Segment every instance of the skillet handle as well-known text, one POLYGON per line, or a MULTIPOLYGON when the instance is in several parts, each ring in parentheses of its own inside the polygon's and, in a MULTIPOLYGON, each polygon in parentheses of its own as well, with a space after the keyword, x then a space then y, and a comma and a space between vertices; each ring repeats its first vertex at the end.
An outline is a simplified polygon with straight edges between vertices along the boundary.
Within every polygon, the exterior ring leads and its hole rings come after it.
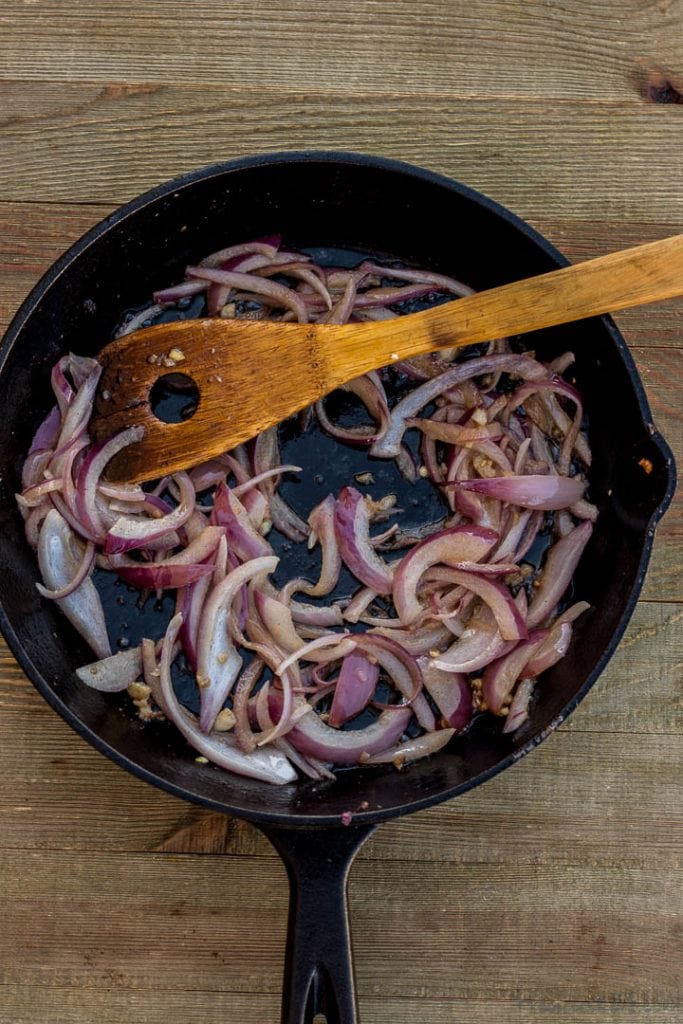
POLYGON ((374 830, 375 825, 317 829, 259 826, 283 859, 290 882, 290 899, 281 1024, 312 1024, 321 1013, 328 1024, 359 1024, 357 1008, 347 901, 347 881, 352 862, 361 845, 374 830))

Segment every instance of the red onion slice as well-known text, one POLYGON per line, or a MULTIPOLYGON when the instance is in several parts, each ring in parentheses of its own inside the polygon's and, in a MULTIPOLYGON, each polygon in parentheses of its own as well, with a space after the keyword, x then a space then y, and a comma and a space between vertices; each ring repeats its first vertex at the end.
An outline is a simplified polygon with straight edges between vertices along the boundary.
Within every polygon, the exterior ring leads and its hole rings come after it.
POLYGON ((489 607, 484 605, 482 610, 473 614, 462 636, 445 652, 432 659, 431 664, 436 668, 449 672, 472 673, 477 672, 515 646, 515 641, 504 641, 496 627, 493 615, 489 607))
POLYGON ((437 752, 446 746, 456 732, 455 728, 446 728, 437 731, 429 732, 415 738, 408 740, 389 749, 372 755, 363 759, 362 763, 368 765, 391 763, 398 768, 409 762, 418 760, 437 752))
POLYGON ((344 658, 335 688, 328 721, 331 726, 336 728, 353 718, 366 708, 372 697, 379 677, 379 664, 370 662, 366 656, 359 652, 353 652, 344 658))
POLYGON ((146 545, 183 525, 194 512, 196 500, 194 488, 191 480, 187 473, 179 472, 172 478, 178 482, 180 493, 180 502, 173 511, 156 519, 146 518, 122 517, 116 521, 107 534, 104 546, 105 553, 112 554, 129 551, 146 545))
POLYGON ((511 693, 517 680, 524 671, 528 662, 537 652, 547 638, 547 630, 537 630, 505 655, 489 664, 484 671, 483 680, 483 695, 489 709, 495 712, 499 712, 511 693))
POLYGON ((304 646, 304 642, 295 629, 290 609, 285 604, 261 591, 254 589, 253 593, 254 605, 266 629, 277 646, 285 653, 291 653, 300 649, 304 646))
POLYGON ((243 753, 238 747, 235 739, 228 733, 213 732, 207 735, 199 728, 194 717, 181 706, 176 697, 171 680, 171 667, 176 639, 180 628, 182 616, 176 615, 169 624, 163 643, 159 669, 159 689, 163 704, 162 709, 192 747, 214 764, 232 771, 240 775, 279 785, 295 781, 296 773, 285 757, 274 748, 259 748, 248 754, 243 753))
POLYGON ((354 487, 344 487, 340 493, 335 505, 334 516, 335 531, 342 559, 352 573, 364 584, 380 594, 388 594, 392 592, 393 568, 385 563, 377 554, 370 543, 368 506, 361 494, 354 487))
POLYGON ((540 510, 557 510, 567 508, 581 499, 585 490, 585 483, 578 478, 553 475, 524 475, 460 481, 459 485, 461 489, 478 493, 524 508, 540 510))
POLYGON ((152 563, 129 565, 116 567, 117 575, 127 583, 141 590, 163 590, 187 587, 206 576, 210 576, 214 570, 214 565, 205 563, 164 565, 152 563))
POLYGON ((376 371, 372 371, 343 386, 339 389, 356 395, 365 406, 369 414, 376 422, 376 426, 360 427, 340 427, 331 422, 325 409, 324 398, 315 404, 316 414, 322 427, 333 437, 356 445, 371 445, 380 439, 387 430, 390 418, 388 404, 380 376, 376 371))
POLYGON ((299 588, 309 596, 316 597, 327 596, 337 585, 342 563, 335 527, 335 501, 332 495, 329 495, 311 511, 308 521, 315 537, 321 545, 322 561, 320 576, 317 584, 313 585, 307 583, 299 588))
POLYGON ((545 368, 535 360, 523 355, 501 354, 472 359, 456 365, 438 377, 426 382, 406 395, 392 410, 390 425, 385 435, 371 447, 370 454, 379 457, 389 458, 398 455, 403 435, 407 427, 406 421, 416 415, 422 408, 441 394, 458 385, 475 377, 490 373, 508 372, 520 377, 534 379, 545 376, 545 368))
MULTIPOLYGON (((82 565, 84 554, 83 544, 58 512, 54 508, 47 513, 40 530, 37 552, 40 571, 46 586, 52 591, 60 591, 70 583, 82 565)), ((76 589, 56 602, 60 609, 101 660, 111 654, 104 614, 99 596, 90 578, 85 578, 76 589)))
POLYGON ((382 712, 376 721, 363 729, 343 731, 334 729, 324 723, 320 717, 314 713, 305 716, 287 734, 288 741, 302 753, 336 765, 345 765, 361 763, 365 755, 370 755, 389 748, 400 738, 412 716, 412 711, 408 708, 400 708, 382 712))
POLYGON ((306 306, 292 289, 255 275, 220 270, 207 267, 193 267, 189 266, 186 273, 192 277, 225 285, 232 288, 252 292, 273 301, 275 305, 293 311, 300 323, 307 323, 309 318, 306 306))
POLYGON ((554 609, 568 588, 582 554, 592 534, 592 524, 586 521, 553 545, 548 552, 538 586, 529 607, 527 625, 532 628, 542 623, 554 609))
POLYGON ((226 484, 220 484, 216 489, 211 517, 211 522, 224 527, 229 548, 241 561, 272 555, 272 547, 255 528, 244 506, 226 484))
POLYGON ((230 572, 219 585, 215 587, 206 600, 199 625, 197 648, 197 681, 200 688, 200 708, 199 725, 202 732, 209 732, 240 671, 242 659, 229 636, 228 619, 233 601, 243 585, 250 580, 273 572, 279 561, 274 555, 254 559, 230 572))
POLYGON ((425 688, 437 706, 447 726, 457 731, 462 731, 469 725, 473 712, 472 692, 467 677, 464 673, 446 672, 435 667, 429 659, 422 657, 417 661, 422 673, 425 688))
POLYGON ((142 673, 142 656, 140 646, 122 651, 100 660, 76 669, 76 673, 83 683, 93 689, 103 692, 120 692, 139 679, 142 673))
POLYGON ((444 530, 417 544, 400 562, 393 578, 393 600, 402 624, 407 625, 417 620, 424 610, 417 596, 417 586, 424 572, 436 563, 455 564, 466 561, 477 562, 484 559, 498 539, 498 535, 492 531, 472 526, 459 526, 444 530))
POLYGON ((90 574, 94 565, 95 553, 95 545, 89 541, 84 545, 82 561, 75 574, 70 581, 58 590, 49 590, 40 583, 36 583, 36 587, 41 596, 47 599, 58 601, 71 595, 84 581, 90 574))
POLYGON ((535 684, 535 680, 531 678, 523 678, 519 683, 515 691, 503 729, 503 734, 508 734, 519 728, 529 718, 528 708, 535 684))
POLYGON ((478 596, 491 609, 499 631, 503 640, 516 640, 525 639, 527 635, 526 625, 508 589, 496 580, 473 572, 466 572, 452 567, 444 573, 455 586, 461 586, 478 596))

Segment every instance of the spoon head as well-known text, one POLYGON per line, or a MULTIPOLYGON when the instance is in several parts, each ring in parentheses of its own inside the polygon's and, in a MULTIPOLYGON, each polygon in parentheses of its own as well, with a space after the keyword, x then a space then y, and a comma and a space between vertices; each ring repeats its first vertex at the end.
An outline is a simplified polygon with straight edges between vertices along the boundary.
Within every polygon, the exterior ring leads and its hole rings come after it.
POLYGON ((321 397, 330 389, 316 340, 319 327, 261 321, 200 319, 153 326, 118 339, 104 348, 98 357, 104 366, 91 423, 92 437, 100 442, 129 427, 142 425, 145 436, 116 455, 107 466, 109 480, 135 482, 156 478, 198 464, 241 443, 321 397), (196 398, 180 422, 165 422, 153 398, 165 384, 196 398))

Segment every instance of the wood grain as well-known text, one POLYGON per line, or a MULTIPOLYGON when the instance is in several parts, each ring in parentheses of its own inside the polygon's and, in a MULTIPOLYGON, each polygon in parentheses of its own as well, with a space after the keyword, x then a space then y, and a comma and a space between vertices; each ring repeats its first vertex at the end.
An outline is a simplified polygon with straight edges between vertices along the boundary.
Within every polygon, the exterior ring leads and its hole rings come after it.
POLYGON ((119 203, 164 180, 206 164, 263 151, 332 148, 371 152, 420 164, 467 182, 527 217, 547 215, 549 210, 562 217, 683 222, 683 202, 674 168, 682 163, 681 106, 646 104, 639 98, 612 104, 470 97, 453 100, 442 95, 388 94, 381 99, 354 89, 349 95, 310 90, 286 95, 280 90, 159 85, 130 92, 87 84, 65 91, 62 111, 54 113, 54 91, 47 83, 26 82, 21 97, 21 110, 32 100, 32 113, 13 115, 12 94, 1 104, 7 116, 0 128, 0 199, 119 203))
MULTIPOLYGON (((6 0, 0 7, 0 329, 4 329, 25 295, 58 254, 117 205, 160 181, 200 165, 249 153, 306 147, 363 150, 416 162, 458 178, 512 207, 575 261, 673 234, 683 226, 683 0, 577 0, 470 0, 346 0, 316 7, 302 0, 104 3, 99 0, 6 0)), ((380 828, 364 848, 352 875, 351 896, 363 1022, 381 1024, 678 1024, 683 1012, 682 800, 683 734, 683 506, 678 494, 658 533, 642 599, 615 658, 584 704, 534 755, 462 798, 380 828)), ((277 1021, 286 907, 285 874, 268 842, 250 825, 191 807, 128 776, 80 740, 42 701, 0 643, 0 1009, 0 1024, 215 1024, 277 1021)), ((643 377, 654 419, 680 459, 683 454, 682 301, 676 300, 617 316, 643 377)))
POLYGON ((305 0, 264 0, 257 7, 245 0, 194 0, 190 7, 170 0, 153 0, 142 5, 64 0, 33 0, 29 3, 5 3, 0 14, 0 72, 5 79, 68 83, 85 80, 111 84, 125 94, 127 83, 208 83, 307 92, 318 89, 349 96, 359 91, 472 98, 484 95, 520 99, 533 96, 546 103, 565 98, 603 102, 641 94, 644 78, 653 67, 679 71, 681 0, 604 0, 598 5, 588 0, 573 0, 572 5, 512 0, 473 0, 465 5, 443 0, 422 0, 419 4, 390 0, 341 0, 332 7, 311 8, 305 0))

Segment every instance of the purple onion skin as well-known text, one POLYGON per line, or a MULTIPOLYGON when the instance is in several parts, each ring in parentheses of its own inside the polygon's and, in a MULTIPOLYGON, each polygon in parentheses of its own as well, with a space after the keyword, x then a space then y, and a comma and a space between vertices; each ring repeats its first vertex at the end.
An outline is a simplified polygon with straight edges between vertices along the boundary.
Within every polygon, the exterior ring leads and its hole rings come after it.
POLYGON ((556 511, 569 507, 582 498, 585 490, 585 485, 579 478, 550 475, 528 475, 459 481, 459 488, 488 496, 520 507, 539 510, 556 511))
POLYGON ((216 489, 211 520, 213 524, 225 527, 229 549, 243 561, 272 554, 271 546, 254 527, 244 507, 223 482, 216 489))
POLYGON ((529 628, 542 624, 553 611, 568 588, 582 554, 592 534, 592 523, 585 521, 571 532, 553 545, 548 552, 537 590, 530 604, 527 621, 529 628))
POLYGON ((152 564, 137 566, 123 566, 116 569, 117 573, 121 579, 141 590, 174 589, 187 586, 212 573, 214 569, 213 564, 186 564, 166 566, 156 566, 152 564))
POLYGON ((313 712, 307 715, 291 730, 287 734, 287 739, 302 753, 336 765, 348 765, 360 763, 364 754, 371 755, 387 749, 398 742, 412 716, 411 709, 399 709, 382 712, 378 719, 365 729, 343 732, 333 729, 327 725, 313 712))
POLYGON ((370 543, 369 536, 369 517, 366 503, 362 495, 354 487, 344 487, 340 493, 335 506, 335 530, 342 559, 353 574, 364 584, 380 594, 391 594, 393 578, 392 571, 375 552, 370 543))
POLYGON ((334 693, 329 719, 329 724, 333 727, 339 727, 363 711, 372 698, 379 676, 379 667, 360 653, 353 652, 344 658, 334 693))
POLYGON ((537 630, 508 653, 487 666, 483 676, 483 696, 490 710, 495 713, 500 711, 518 679, 524 673, 525 667, 547 638, 547 630, 537 630))

